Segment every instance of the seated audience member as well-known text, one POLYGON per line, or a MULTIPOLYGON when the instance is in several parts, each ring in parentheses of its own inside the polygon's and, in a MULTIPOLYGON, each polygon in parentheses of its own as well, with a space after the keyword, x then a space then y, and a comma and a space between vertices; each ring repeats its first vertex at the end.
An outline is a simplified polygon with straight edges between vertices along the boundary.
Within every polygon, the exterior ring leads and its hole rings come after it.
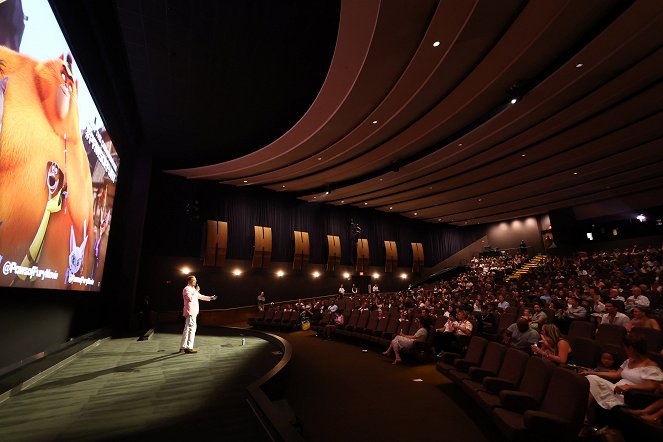
POLYGON ((563 338, 559 329, 555 324, 546 324, 541 327, 541 347, 532 344, 531 349, 533 353, 558 364, 566 364, 572 351, 572 349, 568 341, 564 338, 563 338))
POLYGON ((533 308, 534 310, 530 323, 530 327, 534 329, 539 329, 542 325, 546 323, 547 319, 547 315, 542 309, 540 304, 535 303, 533 308))
POLYGON ((579 304, 578 298, 574 297, 568 297, 567 300, 568 305, 566 310, 564 316, 571 319, 587 319, 587 311, 584 307, 579 304))
POLYGON ((331 318, 328 325, 326 325, 322 335, 327 339, 330 340, 333 332, 337 325, 343 325, 345 319, 343 315, 343 311, 344 310, 340 309, 335 311, 331 314, 331 318))
POLYGON ((607 301, 605 304, 606 310, 605 308, 606 313, 602 317, 600 324, 607 324, 618 325, 623 327, 627 326, 630 320, 628 316, 623 313, 619 312, 611 301, 607 301))
POLYGON ((393 351, 395 358, 392 364, 398 364, 401 360, 400 351, 410 351, 414 346, 415 342, 425 342, 427 338, 429 321, 428 317, 423 317, 419 319, 420 326, 414 335, 404 335, 402 332, 392 340, 387 350, 382 355, 388 355, 393 351))
MULTIPOLYGON (((585 373, 590 385, 590 391, 589 404, 595 403, 604 409, 611 409, 616 406, 624 406, 624 393, 631 390, 652 391, 657 389, 658 383, 663 382, 663 372, 654 361, 648 357, 646 339, 642 336, 635 334, 628 334, 624 340, 624 349, 628 358, 616 371, 585 373)), ((593 425, 593 414, 588 406, 587 424, 593 425)))
POLYGON ((603 303, 599 294, 594 292, 592 295, 592 311, 595 313, 601 313, 605 312, 605 304, 603 303))
POLYGON ((625 302, 625 297, 621 296, 620 292, 618 288, 613 287, 608 291, 609 300, 625 302))
POLYGON ((633 317, 626 326, 627 330, 631 331, 633 327, 639 327, 652 328, 656 330, 661 330, 660 326, 656 320, 652 318, 648 317, 648 308, 635 306, 632 311, 633 313, 633 317))
POLYGON ((515 323, 510 325, 504 332, 503 343, 520 350, 529 351, 532 345, 535 345, 540 339, 539 333, 535 330, 529 327, 529 322, 526 318, 522 317, 515 323))
POLYGON ((458 336, 468 336, 472 334, 473 326, 471 322, 467 318, 467 313, 462 310, 457 310, 457 320, 450 316, 443 329, 436 329, 436 332, 442 332, 440 333, 436 333, 434 343, 435 350, 439 351, 440 353, 444 351, 450 351, 456 347, 458 336))
POLYGON ((599 364, 591 372, 604 372, 613 371, 617 369, 616 364, 617 366, 617 357, 615 353, 605 351, 601 353, 599 364))
POLYGON ((647 308, 650 306, 650 302, 648 298, 641 294, 641 288, 634 286, 631 290, 632 295, 626 299, 625 304, 625 308, 627 312, 631 312, 635 307, 642 307, 647 308))
POLYGON ((502 311, 504 311, 510 306, 509 302, 505 300, 503 295, 499 295, 498 297, 498 301, 497 308, 502 311))

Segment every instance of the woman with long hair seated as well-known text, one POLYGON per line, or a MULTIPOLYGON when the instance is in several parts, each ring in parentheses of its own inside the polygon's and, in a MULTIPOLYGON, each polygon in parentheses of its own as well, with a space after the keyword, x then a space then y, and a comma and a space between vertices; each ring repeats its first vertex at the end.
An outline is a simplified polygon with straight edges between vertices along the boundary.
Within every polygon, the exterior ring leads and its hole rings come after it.
POLYGON ((428 317, 422 317, 418 319, 419 323, 419 327, 414 335, 403 335, 402 332, 392 340, 387 350, 382 354, 386 356, 393 351, 395 358, 392 364, 397 364, 402 361, 399 352, 400 351, 410 351, 414 346, 415 342, 426 342, 428 335, 429 320, 428 317))
POLYGON ((540 333, 542 338, 540 342, 541 346, 533 345, 531 347, 532 352, 539 355, 544 358, 558 364, 566 364, 572 351, 570 344, 565 338, 563 338, 559 329, 555 324, 546 324, 541 327, 540 333))

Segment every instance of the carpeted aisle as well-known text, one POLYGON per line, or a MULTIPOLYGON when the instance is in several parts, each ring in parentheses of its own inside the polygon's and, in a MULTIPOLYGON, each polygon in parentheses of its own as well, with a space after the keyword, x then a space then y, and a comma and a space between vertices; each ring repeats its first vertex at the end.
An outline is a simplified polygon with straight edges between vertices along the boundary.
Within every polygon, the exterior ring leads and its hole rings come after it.
POLYGON ((434 363, 420 364, 409 362, 395 366, 391 365, 392 359, 379 354, 384 350, 369 346, 365 353, 360 345, 349 342, 326 341, 314 336, 312 331, 280 334, 293 345, 294 355, 290 369, 291 378, 288 393, 288 401, 301 423, 304 437, 310 441, 320 442, 345 440, 350 441, 402 441, 415 440, 438 441, 480 441, 502 442, 499 434, 488 418, 453 384, 435 370, 434 363))

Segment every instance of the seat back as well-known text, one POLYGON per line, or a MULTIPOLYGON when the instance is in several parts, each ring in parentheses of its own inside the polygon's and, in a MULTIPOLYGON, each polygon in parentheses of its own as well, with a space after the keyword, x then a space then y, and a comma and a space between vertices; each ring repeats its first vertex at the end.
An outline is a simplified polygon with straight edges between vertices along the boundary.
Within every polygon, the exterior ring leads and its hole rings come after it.
POLYGON ((599 344, 602 345, 610 344, 615 345, 623 345, 623 340, 627 332, 625 328, 619 325, 609 324, 600 324, 597 330, 596 339, 599 344))
POLYGON ((554 367, 539 357, 535 356, 531 356, 528 361, 519 386, 519 390, 530 395, 539 403, 540 403, 546 391, 552 368, 554 367))
POLYGON ((473 336, 470 341, 468 345, 467 351, 464 357, 464 359, 474 363, 474 364, 479 365, 483 358, 488 341, 487 339, 477 336, 473 336))
POLYGON ((408 334, 409 332, 410 325, 410 321, 406 319, 399 321, 397 329, 397 334, 403 333, 404 334, 408 334))
POLYGON ((508 348, 505 353, 502 365, 498 373, 498 377, 509 381, 518 386, 522 377, 527 363, 530 357, 525 352, 512 348, 508 348))
POLYGON ((391 314, 386 329, 383 331, 386 333, 396 334, 397 331, 400 324, 399 319, 399 314, 397 313, 395 314, 391 314))
POLYGON ((283 316, 283 311, 278 311, 274 313, 274 314, 271 321, 273 323, 279 322, 282 320, 283 316))
POLYGON ((264 322, 271 321, 275 313, 275 311, 271 309, 267 311, 266 310, 264 317, 264 322))
POLYGON ((319 323, 319 325, 325 326, 326 325, 329 323, 331 317, 331 313, 327 312, 324 312, 319 323))
POLYGON ((370 315, 370 310, 366 309, 360 312, 356 325, 357 328, 365 328, 368 322, 370 315))
MULTIPOLYGON (((290 316, 288 320, 289 323, 294 323, 298 321, 300 317, 300 312, 296 310, 294 310, 290 312, 290 316)), ((285 317, 284 320, 285 322, 285 317)))
POLYGON ((594 326, 591 322, 583 320, 573 320, 570 325, 567 336, 570 338, 582 338, 593 339, 593 330, 594 326))
POLYGON ((345 324, 347 326, 352 326, 352 327, 356 326, 356 324, 358 320, 360 315, 360 312, 357 308, 350 313, 350 315, 345 324))
POLYGON ((497 334, 501 334, 505 331, 507 327, 516 322, 517 317, 517 313, 505 312, 500 315, 496 332, 497 334))
POLYGON ((389 325, 391 321, 392 322, 393 315, 392 315, 388 313, 382 319, 378 319, 377 325, 375 329, 376 332, 383 332, 387 329, 388 323, 389 325))
POLYGON ((363 330, 366 332, 373 332, 376 328, 378 324, 378 312, 379 311, 375 310, 371 312, 370 313, 369 318, 367 323, 363 330))
POLYGON ((497 374, 502 364, 502 363, 507 347, 502 344, 495 342, 489 342, 486 347, 485 353, 481 362, 481 368, 489 371, 497 374))
POLYGON ((663 345, 663 333, 660 331, 652 328, 646 327, 633 327, 630 333, 636 333, 641 335, 645 337, 647 341, 647 352, 659 353, 663 345))
POLYGON ((512 315, 516 316, 518 315, 518 307, 514 306, 509 306, 504 311, 504 313, 514 314, 512 315))
POLYGON ((410 321, 411 323, 407 334, 412 335, 413 335, 421 328, 421 324, 419 318, 420 317, 415 317, 410 321))
POLYGON ((582 367, 591 368, 597 367, 596 366, 601 354, 601 347, 595 340, 581 337, 575 337, 569 339, 571 346, 573 350, 572 355, 573 363, 582 367))
POLYGON ((577 435, 582 426, 587 406, 587 399, 589 395, 589 383, 585 377, 573 372, 560 367, 554 367, 543 399, 540 407, 540 411, 551 414, 568 423, 562 432, 572 435, 577 435))

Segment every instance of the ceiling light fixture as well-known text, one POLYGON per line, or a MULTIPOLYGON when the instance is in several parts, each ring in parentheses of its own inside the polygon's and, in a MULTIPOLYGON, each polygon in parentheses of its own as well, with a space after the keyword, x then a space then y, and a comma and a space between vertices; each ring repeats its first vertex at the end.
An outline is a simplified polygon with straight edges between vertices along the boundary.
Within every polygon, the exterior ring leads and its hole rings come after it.
POLYGON ((379 122, 377 120, 373 120, 372 123, 372 124, 376 124, 379 122))
POLYGON ((369 204, 367 203, 366 201, 364 204, 365 206, 369 204))
POLYGON ((320 157, 318 157, 317 160, 320 161, 323 159, 320 157))
POLYGON ((438 47, 440 45, 440 41, 436 41, 433 43, 433 47, 438 47))
POLYGON ((579 173, 577 172, 573 172, 573 175, 577 175, 579 173))
POLYGON ((574 67, 579 68, 581 68, 583 65, 583 63, 579 63, 574 67))
POLYGON ((417 216, 419 214, 416 212, 414 212, 414 216, 417 216))
POLYGON ((392 208, 390 205, 389 210, 393 210, 393 206, 392 208))
POLYGON ((518 99, 514 97, 514 99, 513 97, 510 101, 511 104, 513 104, 517 103, 518 99))
POLYGON ((247 180, 243 180, 243 183, 248 183, 248 181, 247 180))
POLYGON ((526 154, 521 154, 521 157, 526 157, 526 154))

